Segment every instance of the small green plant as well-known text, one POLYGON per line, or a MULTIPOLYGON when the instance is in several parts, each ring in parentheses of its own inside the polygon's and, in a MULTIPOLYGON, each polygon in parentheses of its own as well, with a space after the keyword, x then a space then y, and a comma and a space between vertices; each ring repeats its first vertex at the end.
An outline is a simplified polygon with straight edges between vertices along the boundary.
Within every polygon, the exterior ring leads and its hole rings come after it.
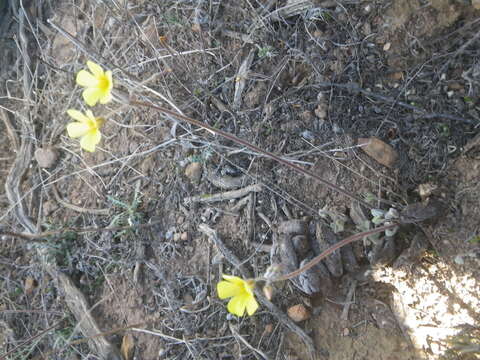
POLYGON ((258 46, 258 54, 259 58, 271 58, 275 56, 276 56, 276 54, 273 47, 272 47, 268 45, 263 47, 258 46))
MULTIPOLYGON (((59 237, 53 237, 47 238, 47 256, 53 258, 60 267, 69 268, 73 266, 71 262, 72 256, 71 249, 75 248, 75 244, 77 239, 77 233, 69 231, 64 233, 59 237)), ((48 230, 53 230, 57 227, 47 224, 46 226, 48 230)))
POLYGON ((9 293, 9 298, 13 300, 15 300, 24 293, 21 287, 15 287, 14 290, 9 293))
POLYGON ((480 235, 476 235, 478 236, 475 236, 469 239, 468 242, 472 244, 479 244, 480 242, 480 235))
POLYGON ((193 92, 196 97, 200 97, 202 94, 202 89, 200 88, 195 88, 193 92))
POLYGON ((174 14, 167 14, 164 18, 165 23, 172 25, 181 25, 182 23, 181 19, 176 15, 174 14))
POLYGON ((444 137, 449 137, 450 135, 450 127, 446 124, 439 124, 438 126, 440 133, 441 136, 444 137))
MULTIPOLYGON (((124 202, 111 196, 107 197, 112 204, 122 210, 120 213, 114 216, 111 222, 111 226, 124 226, 126 225, 133 226, 141 222, 143 215, 139 210, 139 207, 141 203, 141 197, 139 193, 138 189, 135 189, 133 200, 129 203, 124 202)), ((132 230, 123 230, 115 234, 115 237, 119 237, 132 230)))

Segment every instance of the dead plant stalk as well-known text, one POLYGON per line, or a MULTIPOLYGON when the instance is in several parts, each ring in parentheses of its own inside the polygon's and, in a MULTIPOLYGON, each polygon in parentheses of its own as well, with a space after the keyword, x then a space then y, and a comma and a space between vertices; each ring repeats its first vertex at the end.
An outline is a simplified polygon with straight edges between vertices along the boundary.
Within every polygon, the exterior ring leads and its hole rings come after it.
POLYGON ((212 126, 200 121, 175 112, 163 107, 135 100, 130 100, 129 104, 138 107, 146 107, 151 108, 195 126, 203 128, 217 135, 219 135, 264 156, 272 159, 285 166, 286 166, 303 175, 314 179, 333 190, 346 196, 353 200, 357 201, 368 209, 372 208, 372 205, 368 203, 359 197, 340 187, 320 177, 312 172, 301 167, 259 147, 239 138, 234 135, 219 129, 217 129, 212 126))

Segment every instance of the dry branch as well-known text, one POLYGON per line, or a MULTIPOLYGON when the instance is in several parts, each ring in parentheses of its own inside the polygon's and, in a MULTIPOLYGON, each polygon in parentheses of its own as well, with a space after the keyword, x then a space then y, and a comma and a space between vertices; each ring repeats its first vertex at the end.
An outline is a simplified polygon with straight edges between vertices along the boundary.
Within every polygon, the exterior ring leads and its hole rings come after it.
POLYGON ((117 348, 110 343, 104 336, 95 336, 102 333, 96 321, 91 314, 88 306, 88 302, 82 292, 78 289, 70 278, 64 274, 60 273, 57 273, 57 277, 65 293, 65 298, 67 305, 79 323, 78 326, 85 337, 91 337, 90 343, 93 345, 98 355, 107 360, 123 360, 117 348))
POLYGON ((252 192, 259 192, 263 190, 263 186, 260 184, 254 184, 241 189, 220 193, 209 195, 201 195, 190 197, 185 198, 184 201, 185 204, 196 203, 208 203, 222 201, 230 200, 240 198, 245 196, 252 192))

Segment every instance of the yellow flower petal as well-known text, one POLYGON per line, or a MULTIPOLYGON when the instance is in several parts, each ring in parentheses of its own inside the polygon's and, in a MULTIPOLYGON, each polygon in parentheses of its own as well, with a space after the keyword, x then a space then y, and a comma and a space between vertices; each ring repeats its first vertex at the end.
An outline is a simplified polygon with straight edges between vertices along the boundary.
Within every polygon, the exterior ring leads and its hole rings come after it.
POLYGON ((223 299, 227 298, 231 298, 227 306, 229 312, 238 316, 243 316, 246 309, 248 314, 249 315, 253 315, 259 307, 258 303, 255 298, 254 294, 255 280, 244 280, 238 277, 227 275, 223 275, 224 281, 220 281, 217 285, 217 291, 219 298, 223 299))
POLYGON ((86 110, 85 114, 88 119, 94 122, 96 121, 96 119, 91 110, 86 110))
POLYGON ((101 104, 105 104, 111 101, 112 100, 112 96, 110 92, 107 93, 103 96, 100 98, 100 102, 101 104))
POLYGON ((254 296, 252 295, 246 299, 246 309, 249 316, 252 316, 256 311, 258 309, 259 305, 254 296))
POLYGON ((233 297, 241 293, 242 289, 239 285, 228 281, 220 281, 217 285, 217 292, 220 299, 225 299, 231 297, 233 297))
POLYGON ((67 125, 67 129, 68 135, 72 138, 76 138, 81 137, 85 135, 89 132, 90 128, 87 123, 83 122, 72 122, 67 125))
POLYGON ((98 78, 104 76, 104 72, 100 65, 97 64, 91 61, 87 61, 87 65, 89 69, 96 78, 98 78))
POLYGON ((229 302, 227 306, 227 310, 231 313, 240 317, 244 315, 245 310, 246 306, 246 295, 242 296, 236 296, 232 298, 229 302))
POLYGON ((86 87, 93 87, 97 86, 98 82, 98 79, 93 75, 89 72, 85 70, 81 70, 77 75, 76 79, 76 83, 81 86, 86 87))
POLYGON ((99 89, 95 87, 89 87, 83 91, 82 95, 86 103, 90 106, 95 106, 98 101, 102 96, 102 91, 99 89))
POLYGON ((82 95, 86 103, 90 106, 94 106, 99 102, 102 104, 106 104, 112 100, 111 91, 113 87, 113 80, 112 71, 104 71, 101 66, 91 61, 87 61, 87 65, 90 71, 82 70, 77 74, 76 80, 78 84, 86 88, 83 92, 82 95))
POLYGON ((88 122, 88 111, 86 117, 84 114, 77 110, 72 109, 68 109, 67 112, 68 115, 79 122, 88 122))
POLYGON ((95 151, 95 146, 99 143, 101 139, 101 135, 100 131, 96 130, 97 131, 90 131, 81 138, 80 143, 81 147, 85 150, 91 152, 95 151))
POLYGON ((104 119, 95 117, 91 110, 87 110, 84 114, 79 111, 70 108, 67 112, 70 116, 79 121, 70 123, 67 126, 67 131, 70 137, 75 138, 81 137, 80 142, 81 147, 87 151, 94 152, 96 145, 101 141, 101 134, 99 130, 103 123, 104 119))
POLYGON ((108 84, 109 84, 108 91, 112 91, 111 90, 113 87, 113 78, 112 71, 106 71, 105 74, 106 78, 107 76, 108 84))
POLYGON ((236 284, 240 286, 244 286, 242 285, 246 282, 242 278, 235 276, 230 275, 222 274, 223 279, 227 280, 228 281, 236 284))

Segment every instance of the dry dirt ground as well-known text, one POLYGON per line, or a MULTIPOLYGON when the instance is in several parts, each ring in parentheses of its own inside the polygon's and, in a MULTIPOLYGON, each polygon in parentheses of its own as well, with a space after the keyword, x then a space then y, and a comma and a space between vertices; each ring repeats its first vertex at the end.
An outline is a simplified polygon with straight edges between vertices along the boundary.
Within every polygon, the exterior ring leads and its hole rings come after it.
POLYGON ((480 5, 478 0, 385 1, 275 0, 214 1, 210 0, 39 0, 0 2, 0 135, 1 206, 0 279, 0 359, 326 359, 335 360, 480 359, 480 227, 479 181, 480 177, 480 5), (262 305, 253 317, 238 318, 227 313, 224 301, 217 298, 216 285, 222 273, 241 274, 213 239, 198 229, 202 223, 217 231, 218 238, 252 276, 261 276, 273 261, 269 253, 277 226, 288 218, 326 221, 342 239, 361 230, 355 225, 351 199, 231 141, 149 109, 127 105, 130 98, 161 105, 228 132, 292 161, 384 210, 421 202, 436 203, 437 214, 433 218, 401 226, 386 254, 372 259, 372 242, 367 239, 353 244, 356 265, 343 261, 343 276, 327 278, 330 290, 308 295, 289 282, 275 292, 271 306, 262 305), (82 152, 77 141, 66 136, 67 108, 86 109, 74 76, 90 59, 113 71, 115 102, 94 107, 94 113, 106 118, 101 143, 94 153, 82 152), (253 185, 261 184, 261 192, 246 192, 239 198, 206 203, 207 196, 253 185), (380 138, 380 154, 366 154, 358 145, 358 138, 380 138), (306 309, 306 319, 295 323, 285 315, 294 304, 306 309), (396 160, 388 166, 377 162, 388 146, 396 160))

